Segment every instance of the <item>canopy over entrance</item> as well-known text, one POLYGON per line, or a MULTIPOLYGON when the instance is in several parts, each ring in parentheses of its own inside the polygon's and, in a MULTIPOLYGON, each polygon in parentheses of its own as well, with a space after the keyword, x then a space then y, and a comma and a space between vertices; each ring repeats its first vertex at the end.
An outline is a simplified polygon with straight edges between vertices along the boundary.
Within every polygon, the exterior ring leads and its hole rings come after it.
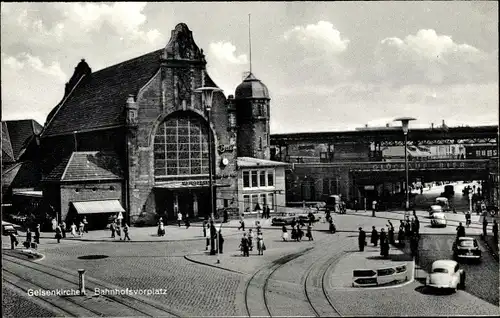
POLYGON ((78 213, 79 214, 85 214, 108 213, 114 213, 125 212, 124 208, 120 204, 119 200, 103 200, 99 201, 94 201, 76 202, 72 202, 73 205, 78 213))

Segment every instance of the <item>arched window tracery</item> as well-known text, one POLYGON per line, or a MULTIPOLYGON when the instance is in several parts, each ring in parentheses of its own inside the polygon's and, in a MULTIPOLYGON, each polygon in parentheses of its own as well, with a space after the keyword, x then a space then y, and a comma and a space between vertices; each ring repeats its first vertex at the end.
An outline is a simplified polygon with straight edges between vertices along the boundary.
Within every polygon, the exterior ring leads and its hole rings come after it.
POLYGON ((158 126, 155 136, 154 142, 155 176, 176 176, 199 175, 208 174, 209 161, 208 150, 208 128, 205 122, 198 116, 191 114, 178 114, 168 118, 158 126))

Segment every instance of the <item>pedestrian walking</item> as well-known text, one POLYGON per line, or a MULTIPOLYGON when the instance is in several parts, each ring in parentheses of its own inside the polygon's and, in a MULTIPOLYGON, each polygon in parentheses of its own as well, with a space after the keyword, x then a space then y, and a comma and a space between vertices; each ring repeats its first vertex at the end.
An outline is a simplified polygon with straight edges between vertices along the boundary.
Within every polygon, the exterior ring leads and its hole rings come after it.
POLYGON ((297 224, 296 218, 294 216, 291 222, 291 224, 292 228, 296 226, 297 224))
POLYGON ((79 224, 79 236, 83 236, 84 232, 84 224, 82 220, 79 224))
POLYGON ((356 213, 358 210, 358 202, 356 198, 354 201, 354 207, 356 213))
POLYGON ((332 218, 330 218, 329 223, 329 230, 331 234, 334 234, 336 231, 336 227, 334 223, 332 218))
POLYGON ((376 226, 372 226, 371 239, 371 243, 376 247, 378 243, 379 236, 377 231, 375 227, 376 226))
POLYGON ((266 248, 263 239, 263 235, 261 231, 257 236, 257 243, 258 255, 263 255, 263 252, 266 248))
POLYGON ((187 230, 190 226, 190 221, 188 215, 186 215, 185 220, 185 224, 187 230))
POLYGON ((483 224, 482 222, 483 230, 483 237, 485 237, 486 239, 487 233, 487 228, 488 224, 487 215, 485 214, 483 218, 483 224))
POLYGON ((15 233, 11 232, 9 235, 10 237, 11 247, 12 251, 18 244, 18 242, 17 235, 15 233))
POLYGON ((389 243, 393 245, 395 244, 394 237, 394 227, 391 221, 389 219, 388 224, 388 237, 389 243))
POLYGON ((182 217, 182 213, 179 211, 177 215, 177 219, 178 227, 181 227, 182 217))
POLYGON ((470 211, 467 211, 465 215, 466 223, 466 227, 468 228, 470 226, 471 222, 471 216, 470 211))
POLYGON ((213 220, 210 220, 210 244, 211 248, 210 253, 211 255, 215 255, 217 247, 215 243, 217 236, 217 231, 215 227, 214 222, 213 220))
POLYGON ((116 224, 114 220, 113 220, 111 224, 110 223, 111 238, 115 238, 116 228, 116 224))
POLYGON ((288 234, 287 230, 286 225, 283 225, 282 228, 282 240, 284 241, 288 241, 288 234))
POLYGON ((116 228, 116 235, 120 238, 118 239, 122 240, 121 233, 121 225, 119 222, 116 228))
POLYGON ((247 233, 246 232, 242 234, 244 235, 243 236, 241 240, 240 247, 240 248, 242 252, 243 256, 249 256, 249 245, 247 237, 247 233))
POLYGON ((209 230, 209 225, 207 221, 205 219, 204 224, 203 228, 204 227, 203 231, 206 238, 206 249, 207 251, 210 244, 210 237, 211 236, 207 235, 207 231, 209 230))
POLYGON ((410 239, 412 231, 411 233, 411 224, 409 218, 407 218, 405 224, 405 232, 404 230, 407 239, 410 239))
POLYGON ((359 227, 359 231, 358 242, 359 249, 361 252, 365 250, 364 249, 366 245, 366 235, 365 231, 362 230, 362 227, 359 227))
POLYGON ((389 244, 387 235, 383 227, 380 231, 380 255, 386 258, 388 257, 389 249, 389 244))
POLYGON ((414 257, 418 258, 418 246, 419 240, 417 235, 412 235, 410 239, 410 245, 411 255, 414 257))
POLYGON ((239 226, 238 230, 242 229, 240 230, 245 231, 245 225, 244 214, 241 214, 240 221, 239 220, 240 224, 240 228, 239 226))
POLYGON ((87 233, 88 233, 88 222, 86 218, 86 216, 84 216, 83 220, 82 220, 84 232, 87 233))
POLYGON ((314 240, 312 233, 312 226, 310 223, 307 228, 306 236, 309 240, 309 241, 313 240, 312 241, 314 240))
POLYGON ((221 229, 219 229, 218 234, 219 235, 218 240, 219 253, 222 254, 223 254, 223 249, 224 239, 221 232, 221 229))
POLYGON ((28 248, 30 248, 32 239, 32 233, 29 227, 29 226, 27 227, 25 247, 28 248))
POLYGON ((65 222, 63 222, 60 224, 62 236, 63 239, 66 238, 66 226, 65 222))
POLYGON ((60 243, 61 237, 62 239, 62 231, 60 226, 58 225, 57 224, 55 231, 56 232, 55 237, 57 241, 57 243, 60 243))
POLYGON ((291 239, 293 240, 297 240, 297 231, 295 227, 295 226, 292 225, 291 234, 291 239))
POLYGON ((124 241, 128 239, 129 241, 131 240, 129 236, 129 227, 127 223, 126 222, 123 229, 124 235, 124 241))
POLYGON ((163 222, 161 221, 159 225, 160 233, 162 237, 165 236, 166 232, 165 226, 163 222))
POLYGON ((250 251, 253 251, 253 242, 254 234, 251 228, 250 227, 249 232, 247 238, 248 238, 249 248, 250 251))
POLYGON ((298 242, 302 242, 301 241, 304 235, 304 233, 299 225, 298 227, 297 225, 297 238, 298 242))
POLYGON ((35 243, 40 244, 40 224, 37 224, 35 229, 35 233, 34 238, 35 243))
POLYGON ((376 207, 377 209, 377 202, 378 201, 374 200, 372 202, 372 217, 375 217, 376 207))
POLYGON ((402 247, 404 246, 405 242, 404 243, 405 235, 405 226, 403 221, 401 219, 400 224, 400 226, 398 232, 398 244, 402 247))
POLYGON ((74 222, 73 222, 71 226, 70 227, 72 236, 75 237, 76 237, 77 233, 76 230, 77 232, 77 228, 74 222))
POLYGON ((466 233, 465 235, 465 229, 462 224, 462 222, 459 222, 459 226, 456 228, 457 234, 457 239, 459 239, 461 237, 465 237, 466 233))
POLYGON ((228 217, 229 217, 227 208, 224 208, 223 213, 223 223, 227 223, 228 221, 228 217))
POLYGON ((496 219, 493 221, 492 232, 495 244, 498 244, 498 224, 496 219))

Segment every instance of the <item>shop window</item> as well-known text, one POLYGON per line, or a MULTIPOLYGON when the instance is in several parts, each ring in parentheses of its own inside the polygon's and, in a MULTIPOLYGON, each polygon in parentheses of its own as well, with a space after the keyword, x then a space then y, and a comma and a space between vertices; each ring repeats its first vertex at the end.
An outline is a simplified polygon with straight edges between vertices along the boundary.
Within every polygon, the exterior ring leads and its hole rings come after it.
POLYGON ((250 172, 248 171, 243 171, 243 187, 248 188, 250 187, 250 172))
POLYGON ((251 203, 250 198, 250 196, 249 195, 245 195, 243 196, 244 204, 244 211, 246 212, 250 212, 251 203))
POLYGON ((274 186, 274 172, 273 170, 269 170, 268 173, 268 179, 267 186, 274 186))
POLYGON ((251 177, 252 187, 258 187, 258 180, 257 171, 251 171, 251 177))
POLYGON ((268 193, 268 198, 267 203, 269 207, 269 208, 274 210, 275 203, 274 202, 274 193, 268 193))
POLYGON ((252 212, 256 211, 257 208, 263 209, 262 208, 259 204, 259 196, 258 194, 254 194, 252 195, 251 196, 251 202, 252 206, 251 211, 252 212))
POLYGON ((265 187, 266 185, 266 171, 260 171, 259 174, 259 186, 261 187, 265 187))

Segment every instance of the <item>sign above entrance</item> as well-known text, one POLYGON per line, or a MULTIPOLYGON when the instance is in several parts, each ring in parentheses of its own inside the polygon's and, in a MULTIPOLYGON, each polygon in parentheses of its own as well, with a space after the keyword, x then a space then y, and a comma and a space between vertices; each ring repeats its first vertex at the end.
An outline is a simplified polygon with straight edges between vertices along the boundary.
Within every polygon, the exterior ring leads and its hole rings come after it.
MULTIPOLYGON (((164 181, 156 182, 155 186, 153 187, 158 188, 172 189, 193 188, 202 188, 209 187, 209 180, 177 180, 175 181, 164 181)), ((217 184, 214 182, 213 186, 216 187, 226 187, 230 185, 221 184, 217 184)))
POLYGON ((225 145, 222 144, 218 146, 218 152, 221 154, 227 152, 232 152, 234 150, 234 146, 233 144, 225 145))

